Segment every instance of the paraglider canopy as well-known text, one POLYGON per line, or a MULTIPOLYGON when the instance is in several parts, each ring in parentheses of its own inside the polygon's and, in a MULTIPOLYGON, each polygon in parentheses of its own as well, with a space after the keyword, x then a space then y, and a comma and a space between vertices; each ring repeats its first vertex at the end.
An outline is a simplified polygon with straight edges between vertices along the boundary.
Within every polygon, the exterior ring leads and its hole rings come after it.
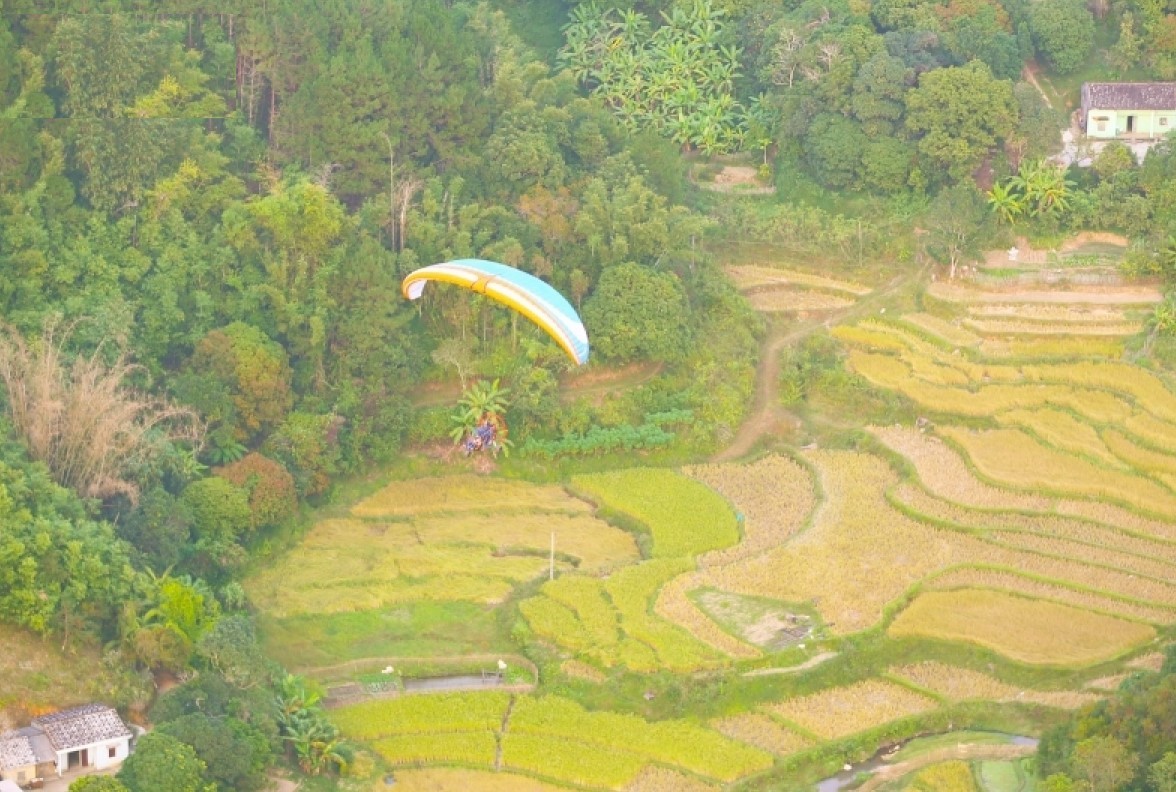
POLYGON ((402 292, 407 299, 414 300, 420 297, 428 280, 455 284, 485 295, 512 308, 530 319, 553 338, 576 363, 581 365, 587 362, 589 355, 589 342, 583 322, 567 300, 549 285, 533 275, 503 264, 477 259, 461 259, 418 269, 407 276, 402 283, 402 292))

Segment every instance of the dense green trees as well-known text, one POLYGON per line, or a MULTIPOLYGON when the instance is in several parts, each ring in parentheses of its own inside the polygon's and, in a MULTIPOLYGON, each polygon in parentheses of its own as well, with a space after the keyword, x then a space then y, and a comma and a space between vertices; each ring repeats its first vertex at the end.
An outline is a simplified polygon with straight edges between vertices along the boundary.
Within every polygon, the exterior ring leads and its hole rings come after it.
POLYGON ((1176 777, 1176 753, 1172 749, 1176 742, 1176 653, 1171 650, 1160 674, 1139 673, 1124 682, 1115 696, 1078 711, 1069 722, 1047 733, 1041 742, 1039 774, 1060 790, 1085 788, 1115 792, 1128 788, 1151 792, 1169 792, 1176 777), (1076 785, 1074 779, 1087 786, 1076 785))
POLYGON ((206 766, 191 746, 165 733, 157 731, 143 735, 137 742, 136 749, 123 764, 116 777, 132 792, 208 792, 216 787, 208 784, 203 779, 206 766))

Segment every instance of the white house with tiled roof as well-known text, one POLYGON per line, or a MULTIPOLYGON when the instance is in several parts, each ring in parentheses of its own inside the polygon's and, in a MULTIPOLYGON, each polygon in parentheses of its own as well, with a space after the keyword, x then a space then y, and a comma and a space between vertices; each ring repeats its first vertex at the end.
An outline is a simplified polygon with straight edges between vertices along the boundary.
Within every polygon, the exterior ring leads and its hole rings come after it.
POLYGON ((1161 138, 1176 129, 1176 82, 1145 82, 1099 83, 1084 83, 1081 89, 1081 122, 1087 136, 1093 138, 1107 138, 1150 139, 1161 138))
POLYGON ((129 755, 132 733, 113 708, 99 704, 88 704, 37 718, 28 727, 0 734, 0 778, 23 784, 50 774, 62 775, 70 771, 85 768, 102 769, 121 763, 129 755))

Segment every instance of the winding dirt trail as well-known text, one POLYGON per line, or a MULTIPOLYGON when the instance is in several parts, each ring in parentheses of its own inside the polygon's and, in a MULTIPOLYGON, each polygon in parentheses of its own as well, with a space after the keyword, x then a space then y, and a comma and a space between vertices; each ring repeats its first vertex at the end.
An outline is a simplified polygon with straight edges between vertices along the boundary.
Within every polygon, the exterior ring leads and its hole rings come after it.
POLYGON ((872 311, 878 304, 924 274, 925 269, 900 275, 881 288, 870 293, 851 306, 826 313, 820 317, 807 320, 787 330, 776 326, 770 331, 763 345, 757 366, 755 394, 749 414, 728 446, 711 458, 713 462, 733 461, 748 454, 759 440, 781 421, 796 418, 779 404, 777 396, 781 366, 780 353, 787 347, 797 343, 817 331, 872 311))

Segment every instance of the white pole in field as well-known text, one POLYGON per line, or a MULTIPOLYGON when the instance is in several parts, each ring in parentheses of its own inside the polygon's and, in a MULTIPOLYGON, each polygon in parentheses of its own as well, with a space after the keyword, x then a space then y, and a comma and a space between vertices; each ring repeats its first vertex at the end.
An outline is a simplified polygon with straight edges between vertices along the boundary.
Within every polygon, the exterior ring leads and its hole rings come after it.
POLYGON ((551 534, 549 577, 549 581, 554 579, 554 555, 555 535, 554 530, 551 534))

